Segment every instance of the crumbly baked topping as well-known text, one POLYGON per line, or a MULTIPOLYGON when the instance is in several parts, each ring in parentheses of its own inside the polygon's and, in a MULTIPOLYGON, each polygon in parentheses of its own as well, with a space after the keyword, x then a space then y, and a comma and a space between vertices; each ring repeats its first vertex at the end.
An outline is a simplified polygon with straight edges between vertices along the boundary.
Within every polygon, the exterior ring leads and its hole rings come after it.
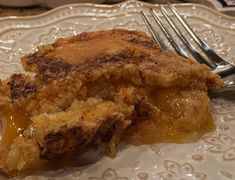
POLYGON ((82 33, 76 36, 58 39, 55 43, 39 47, 37 52, 22 57, 22 63, 26 71, 30 71, 36 74, 33 78, 23 74, 15 74, 0 84, 1 112, 3 120, 7 110, 21 112, 27 120, 27 126, 15 137, 12 144, 4 152, 0 162, 2 170, 8 173, 33 168, 50 160, 72 152, 80 152, 98 142, 108 142, 106 151, 109 156, 115 156, 115 148, 121 139, 136 144, 165 140, 174 142, 174 138, 165 138, 181 135, 177 142, 188 141, 181 138, 196 132, 204 133, 214 128, 203 128, 212 118, 208 110, 209 99, 206 94, 208 90, 223 87, 223 81, 219 76, 211 72, 207 66, 197 63, 190 59, 185 59, 171 52, 161 51, 151 37, 141 32, 118 29, 120 30, 113 30, 82 33), (157 136, 146 132, 148 126, 155 127, 157 136), (173 109, 171 101, 175 103, 173 109), (207 119, 203 118, 204 114, 207 119))

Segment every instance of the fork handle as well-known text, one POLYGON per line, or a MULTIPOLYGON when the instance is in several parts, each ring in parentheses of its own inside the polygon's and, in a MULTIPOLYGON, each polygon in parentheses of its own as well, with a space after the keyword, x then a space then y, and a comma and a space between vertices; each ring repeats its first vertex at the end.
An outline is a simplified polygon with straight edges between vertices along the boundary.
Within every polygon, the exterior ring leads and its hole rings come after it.
POLYGON ((220 69, 217 71, 213 71, 218 74, 223 78, 233 74, 235 74, 235 66, 229 64, 228 63, 227 68, 223 69, 220 70, 220 69))
POLYGON ((225 87, 221 89, 209 91, 208 95, 209 95, 210 98, 223 98, 229 100, 235 100, 235 85, 232 86, 226 87, 225 87))

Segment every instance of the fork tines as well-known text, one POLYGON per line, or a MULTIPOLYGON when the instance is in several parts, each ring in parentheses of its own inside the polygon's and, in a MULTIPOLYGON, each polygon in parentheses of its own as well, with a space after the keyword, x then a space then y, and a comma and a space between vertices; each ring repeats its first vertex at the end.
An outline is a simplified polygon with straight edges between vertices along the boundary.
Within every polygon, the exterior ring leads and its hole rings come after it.
MULTIPOLYGON (((166 9, 161 5, 159 6, 160 10, 160 11, 163 16, 167 21, 171 28, 172 28, 179 38, 184 44, 192 55, 199 63, 203 63, 210 67, 210 69, 224 77, 231 74, 235 73, 235 67, 224 60, 211 49, 191 28, 186 21, 179 12, 172 4, 168 3, 168 6, 171 10, 177 19, 182 25, 186 31, 203 51, 207 57, 208 58, 204 58, 196 49, 185 37, 182 32, 176 24, 169 15, 166 9)), ((155 21, 158 25, 174 49, 179 55, 188 58, 187 54, 184 50, 174 39, 172 35, 166 27, 155 11, 152 9, 150 9, 150 13, 155 21)), ((163 50, 167 50, 166 46, 162 40, 161 39, 159 35, 154 29, 147 15, 142 11, 141 10, 141 14, 151 34, 155 40, 163 50)))

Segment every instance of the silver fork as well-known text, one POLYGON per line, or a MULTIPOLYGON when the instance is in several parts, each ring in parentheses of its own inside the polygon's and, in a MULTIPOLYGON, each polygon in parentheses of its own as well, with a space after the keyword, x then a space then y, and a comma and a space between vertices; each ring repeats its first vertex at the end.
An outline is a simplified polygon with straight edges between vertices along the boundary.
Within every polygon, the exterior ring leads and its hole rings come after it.
MULTIPOLYGON (((171 19, 168 13, 165 8, 161 5, 160 6, 160 10, 162 14, 165 18, 170 26, 185 45, 188 49, 191 54, 199 63, 203 63, 207 65, 214 72, 218 74, 222 77, 225 77, 235 73, 235 66, 234 66, 223 59, 210 48, 192 29, 188 24, 186 21, 179 12, 172 4, 168 3, 168 6, 171 10, 175 16, 182 25, 186 31, 192 38, 202 50, 207 57, 208 58, 204 58, 196 49, 185 37, 174 21, 171 19)), ((158 25, 176 52, 181 56, 188 58, 187 54, 180 45, 176 42, 172 36, 172 35, 164 25, 162 21, 157 14, 153 9, 150 9, 150 12, 153 18, 158 25)), ((161 49, 166 50, 168 50, 166 46, 163 42, 158 34, 154 29, 149 19, 145 13, 145 12, 141 11, 141 13, 146 24, 152 36, 156 42, 157 42, 161 49)))

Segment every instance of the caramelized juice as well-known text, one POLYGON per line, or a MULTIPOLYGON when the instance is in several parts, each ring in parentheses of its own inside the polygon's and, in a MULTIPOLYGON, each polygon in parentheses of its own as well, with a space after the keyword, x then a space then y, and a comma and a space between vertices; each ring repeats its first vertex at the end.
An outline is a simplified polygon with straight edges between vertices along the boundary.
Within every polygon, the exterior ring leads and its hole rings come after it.
POLYGON ((20 136, 23 131, 23 129, 27 126, 28 122, 28 118, 27 114, 23 112, 16 108, 5 107, 1 109, 0 119, 1 119, 3 126, 3 130, 1 142, 1 145, 6 148, 9 148, 13 141, 15 137, 20 136))
POLYGON ((180 143, 194 141, 198 139, 207 132, 214 130, 215 126, 211 115, 208 111, 209 99, 203 92, 196 92, 182 91, 178 89, 159 89, 153 91, 149 94, 149 98, 152 103, 160 109, 160 113, 148 120, 143 121, 134 126, 131 127, 127 132, 125 139, 128 142, 136 145, 145 144, 149 144, 159 142, 167 142, 180 143))

